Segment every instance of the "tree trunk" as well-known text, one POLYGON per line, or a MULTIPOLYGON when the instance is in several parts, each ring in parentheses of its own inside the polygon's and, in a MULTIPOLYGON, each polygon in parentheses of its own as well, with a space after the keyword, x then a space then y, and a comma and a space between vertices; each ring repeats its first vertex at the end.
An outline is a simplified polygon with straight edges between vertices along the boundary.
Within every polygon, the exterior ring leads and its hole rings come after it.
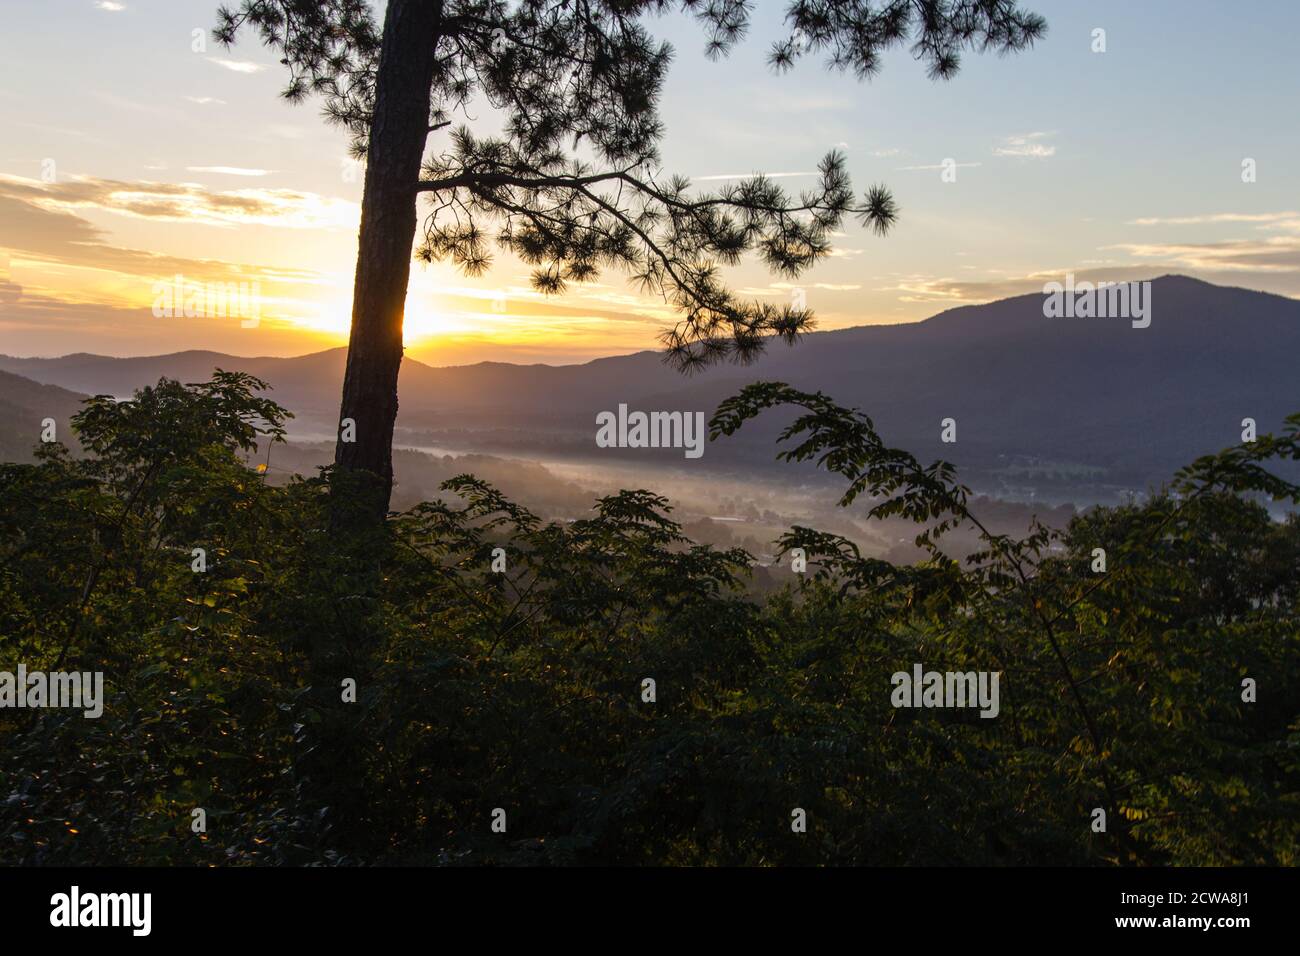
POLYGON ((373 472, 381 481, 375 507, 386 513, 392 485, 392 440, 398 404, 397 385, 403 349, 403 317, 417 217, 417 185, 428 128, 430 97, 442 4, 437 0, 389 0, 385 17, 367 156, 349 346, 343 389, 335 464, 344 470, 373 472), (355 441, 345 441, 345 419, 352 419, 355 441))
POLYGON ((324 617, 311 649, 309 711, 296 765, 302 814, 324 824, 328 840, 346 855, 367 843, 372 815, 367 768, 377 751, 360 704, 341 700, 342 681, 351 678, 362 697, 372 691, 372 654, 382 632, 382 621, 375 621, 385 549, 384 520, 392 489, 392 440, 398 404, 397 385, 403 349, 403 318, 417 218, 417 184, 429 123, 430 93, 442 8, 441 0, 389 0, 385 17, 368 146, 350 336, 329 505, 330 545, 322 562, 336 589, 357 599, 337 603, 324 617))

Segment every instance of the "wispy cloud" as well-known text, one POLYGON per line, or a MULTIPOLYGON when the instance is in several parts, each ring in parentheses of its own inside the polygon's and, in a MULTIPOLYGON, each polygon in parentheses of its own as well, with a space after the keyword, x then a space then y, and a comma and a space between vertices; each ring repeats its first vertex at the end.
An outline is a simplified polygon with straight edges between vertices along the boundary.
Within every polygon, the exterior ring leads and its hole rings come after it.
POLYGON ((154 221, 174 221, 230 228, 252 224, 295 229, 355 229, 360 210, 355 202, 290 189, 246 189, 218 192, 194 183, 178 184, 142 181, 128 182, 79 177, 52 184, 0 174, 0 195, 8 195, 45 210, 95 209, 154 221))
POLYGON ((112 2, 112 0, 98 0, 95 5, 97 9, 109 12, 123 12, 127 7, 122 3, 112 2))
POLYGON ((1147 217, 1131 220, 1126 224, 1143 226, 1166 225, 1198 225, 1232 223, 1252 223, 1267 227, 1271 225, 1281 228, 1289 228, 1291 222, 1300 221, 1300 212, 1292 211, 1265 213, 1222 213, 1175 217, 1147 217))
POLYGON ((1108 247, 1121 250, 1136 258, 1154 260, 1184 268, 1205 271, 1273 273, 1300 273, 1300 237, 1279 236, 1260 240, 1235 240, 1206 243, 1145 243, 1119 244, 1108 247))
POLYGON ((1056 134, 1052 132, 1041 131, 1006 137, 1000 145, 994 148, 993 153, 998 156, 1034 159, 1041 159, 1053 156, 1056 152, 1056 147, 1041 141, 1056 134))
POLYGON ((224 166, 189 166, 185 169, 190 172, 209 173, 250 177, 259 177, 267 175, 274 171, 265 169, 224 166))
POLYGON ((1076 267, 1040 270, 1015 276, 996 269, 987 271, 997 277, 985 280, 965 279, 920 274, 902 275, 894 285, 877 288, 876 292, 896 292, 900 302, 911 304, 933 304, 937 306, 954 306, 982 303, 1028 294, 1041 293, 1045 282, 1060 279, 1068 272, 1074 273, 1076 280, 1121 282, 1154 277, 1160 271, 1149 263, 1138 266, 1109 266, 1104 269, 1098 268, 1081 269, 1076 267))
POLYGON ((210 57, 210 61, 224 68, 238 73, 251 74, 259 72, 265 68, 261 65, 247 61, 239 61, 215 57, 210 57))
POLYGON ((215 97, 205 96, 196 97, 194 96, 185 96, 184 98, 190 102, 200 105, 205 105, 214 104, 225 105, 226 101, 215 97))
MULTIPOLYGON (((0 175, 0 247, 27 271, 20 291, 22 302, 35 309, 41 296, 45 296, 55 316, 58 307, 80 302, 128 304, 147 298, 151 282, 160 277, 181 274, 196 281, 261 280, 266 296, 276 296, 278 290, 299 289, 319 283, 322 275, 314 271, 163 254, 114 244, 105 230, 67 208, 40 201, 48 192, 38 183, 0 175), (79 270, 82 276, 98 276, 74 288, 66 286, 69 270, 79 270), (136 281, 103 280, 106 273, 136 281), (46 287, 52 277, 56 285, 46 287)), ((13 319, 13 309, 5 307, 5 320, 13 319)))

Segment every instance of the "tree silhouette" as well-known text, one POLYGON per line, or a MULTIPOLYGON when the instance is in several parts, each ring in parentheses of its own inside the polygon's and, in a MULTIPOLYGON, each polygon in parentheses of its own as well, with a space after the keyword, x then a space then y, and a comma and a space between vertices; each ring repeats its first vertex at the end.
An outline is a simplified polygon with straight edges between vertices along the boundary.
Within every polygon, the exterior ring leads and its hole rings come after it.
MULTIPOLYGON (((336 465, 380 475, 384 512, 392 483, 391 443, 396 413, 404 305, 421 196, 430 202, 416 254, 424 261, 450 260, 468 274, 480 274, 491 264, 490 239, 534 267, 533 285, 554 294, 611 266, 623 270, 638 287, 671 303, 680 319, 662 338, 669 358, 685 370, 724 359, 751 360, 771 336, 791 341, 812 322, 808 310, 742 301, 724 286, 717 270, 753 252, 775 273, 793 278, 830 252, 830 235, 848 215, 882 235, 897 218, 895 202, 882 186, 855 197, 840 153, 822 159, 818 186, 794 198, 761 174, 710 193, 695 193, 685 178, 663 174, 658 165, 663 126, 656 106, 673 51, 650 35, 641 21, 678 8, 700 20, 711 56, 720 56, 746 34, 752 3, 742 0, 388 0, 381 30, 365 0, 243 0, 237 10, 221 7, 215 37, 229 46, 246 26, 279 54, 291 77, 283 95, 294 101, 319 94, 329 119, 346 127, 366 165, 350 342, 339 418, 355 421, 355 441, 336 443, 336 465), (425 159, 426 139, 485 102, 504 120, 502 136, 482 139, 460 126, 425 159)), ((906 44, 934 79, 954 75, 964 50, 1011 52, 1028 46, 1046 31, 1042 17, 1019 10, 1015 0, 790 0, 785 15, 789 36, 774 44, 768 60, 780 72, 805 56, 822 56, 829 68, 870 78, 886 50, 906 44)))

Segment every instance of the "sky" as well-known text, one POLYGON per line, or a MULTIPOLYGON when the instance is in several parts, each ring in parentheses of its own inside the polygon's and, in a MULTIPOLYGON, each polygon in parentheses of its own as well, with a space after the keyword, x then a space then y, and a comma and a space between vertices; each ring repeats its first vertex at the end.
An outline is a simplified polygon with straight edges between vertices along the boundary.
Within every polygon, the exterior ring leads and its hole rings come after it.
MULTIPOLYGON (((783 1, 758 0, 748 37, 722 61, 707 60, 699 24, 678 14, 653 19, 649 29, 674 44, 675 58, 661 103, 663 168, 713 190, 730 178, 764 171, 793 192, 812 186, 818 160, 832 148, 844 152, 858 194, 875 182, 889 186, 901 210, 898 225, 884 238, 846 222, 828 258, 792 282, 750 261, 726 272, 733 289, 764 302, 806 302, 821 329, 921 320, 949 308, 1034 291, 1072 271, 1077 278, 1126 280, 1178 273, 1300 298, 1300 73, 1293 58, 1300 8, 1293 0, 1145 0, 1027 0, 1021 5, 1048 18, 1048 35, 1030 51, 1007 57, 967 54, 955 79, 935 83, 905 50, 894 51, 869 83, 832 71, 812 57, 779 76, 765 62, 772 41, 784 36, 783 1)), ((295 355, 346 344, 363 172, 348 157, 346 133, 323 122, 317 101, 292 106, 279 96, 286 69, 249 35, 229 51, 209 39, 219 0, 5 0, 0 71, 0 354, 46 357, 81 352, 128 356, 207 348, 239 355, 295 355), (231 316, 156 315, 177 275, 183 283, 239 283, 255 305, 231 316)), ((550 299, 530 290, 527 267, 500 255, 488 275, 472 281, 445 264, 414 264, 406 311, 407 353, 437 366, 492 361, 560 364, 651 348, 675 319, 663 302, 638 295, 616 271, 550 299)), ((475 129, 491 133, 491 116, 478 115, 475 129)))

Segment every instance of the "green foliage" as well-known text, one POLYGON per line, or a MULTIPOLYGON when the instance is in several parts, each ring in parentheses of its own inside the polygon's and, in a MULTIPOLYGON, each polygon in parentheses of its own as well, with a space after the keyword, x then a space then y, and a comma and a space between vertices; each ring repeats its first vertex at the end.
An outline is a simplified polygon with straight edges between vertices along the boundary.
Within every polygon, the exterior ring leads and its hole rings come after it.
POLYGON ((691 544, 661 497, 639 490, 602 498, 581 521, 549 525, 471 475, 444 483, 445 499, 424 503, 376 528, 337 505, 364 497, 361 476, 331 472, 270 487, 238 455, 260 436, 280 437, 285 413, 254 395, 263 383, 221 372, 210 384, 163 382, 126 403, 94 398, 76 419, 86 458, 47 448, 33 465, 0 465, 0 668, 103 670, 107 701, 99 720, 64 710, 0 710, 0 861, 8 863, 861 864, 1295 864, 1298 856, 1300 522, 1271 520, 1258 494, 1297 500, 1298 488, 1266 470, 1268 462, 1298 458, 1300 416, 1283 433, 1197 461, 1146 503, 1090 510, 1059 531, 1040 527, 1022 540, 986 533, 949 464, 924 465, 882 441, 867 417, 779 384, 753 385, 718 409, 713 432, 728 435, 770 407, 795 405, 785 458, 818 461, 847 480, 843 505, 916 520, 928 560, 906 568, 862 557, 851 541, 812 529, 792 528, 781 545, 806 549, 811 573, 761 604, 745 596, 750 556, 691 544), (1002 711, 995 721, 961 710, 894 710, 889 677, 919 661, 928 669, 1001 671, 1002 711), (943 553, 943 532, 961 524, 979 531, 984 550, 961 563, 943 553), (1108 807, 1108 833, 1090 832, 1090 812, 1108 807), (808 833, 791 832, 792 808, 808 811, 808 833), (1242 678, 1258 681, 1258 703, 1241 701, 1242 678), (190 831, 193 808, 206 809, 208 833, 190 831), (357 680, 357 703, 342 702, 340 681, 357 680), (495 807, 507 811, 507 834, 490 829, 495 807), (1091 572, 1096 547, 1107 550, 1108 572, 1091 572), (196 547, 207 551, 207 571, 190 570, 196 547), (642 700, 644 679, 655 680, 655 702, 642 700))

